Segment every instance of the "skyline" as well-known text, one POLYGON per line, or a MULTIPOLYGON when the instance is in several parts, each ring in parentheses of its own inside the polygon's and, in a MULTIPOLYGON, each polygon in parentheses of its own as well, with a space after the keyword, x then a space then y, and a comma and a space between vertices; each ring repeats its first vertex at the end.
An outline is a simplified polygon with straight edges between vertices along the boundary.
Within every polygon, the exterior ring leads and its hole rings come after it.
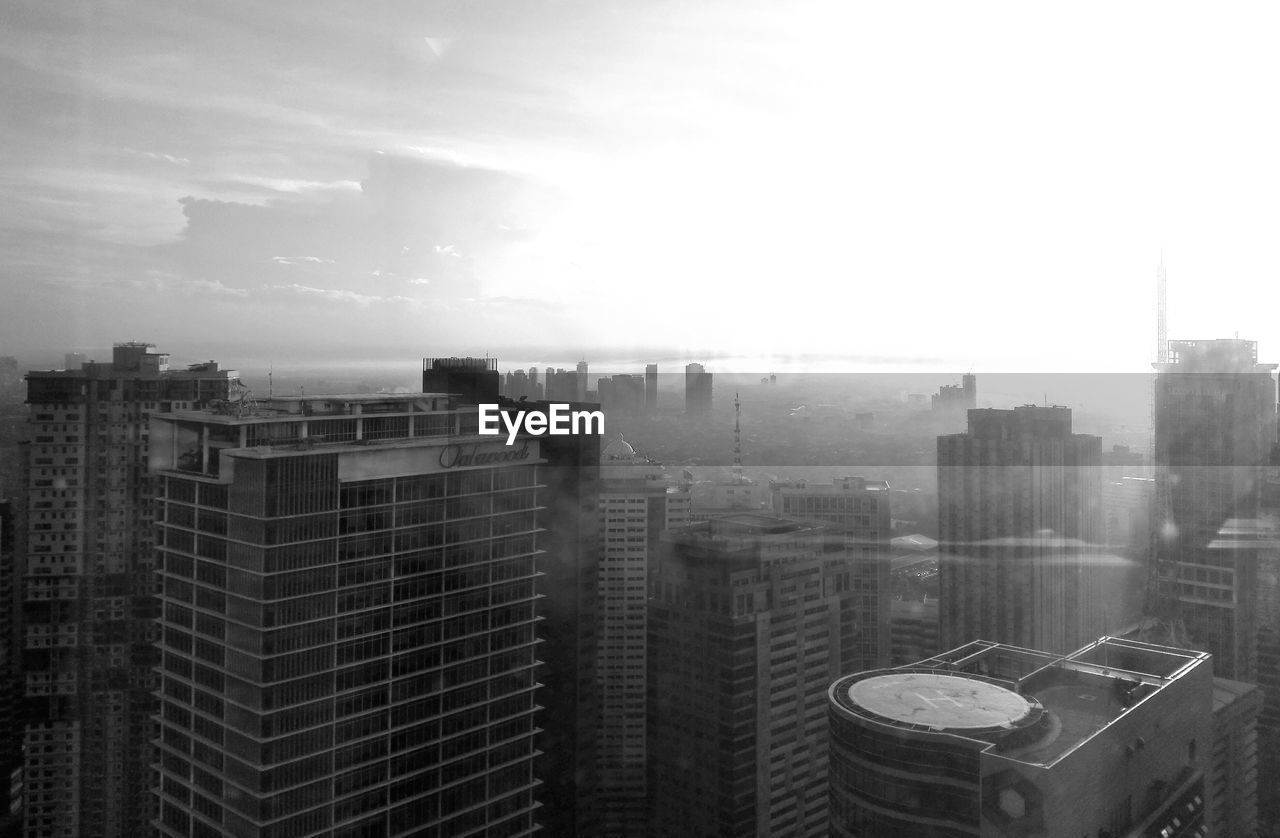
POLYGON ((1280 59, 1268 50, 1275 9, 1084 5, 1065 15, 1007 4, 903 10, 812 2, 782 11, 767 4, 634 7, 619 3, 380 4, 227 4, 197 10, 151 2, 113 9, 17 3, 0 10, 0 104, 13 117, 0 127, 5 354, 72 351, 139 337, 174 350, 290 362, 453 352, 548 359, 797 357, 859 369, 1149 371, 1155 340, 1155 271, 1162 254, 1168 273, 1170 338, 1254 338, 1269 358, 1268 313, 1280 300, 1266 243, 1280 210, 1264 198, 1280 187, 1279 129, 1256 104, 1269 100, 1280 59))

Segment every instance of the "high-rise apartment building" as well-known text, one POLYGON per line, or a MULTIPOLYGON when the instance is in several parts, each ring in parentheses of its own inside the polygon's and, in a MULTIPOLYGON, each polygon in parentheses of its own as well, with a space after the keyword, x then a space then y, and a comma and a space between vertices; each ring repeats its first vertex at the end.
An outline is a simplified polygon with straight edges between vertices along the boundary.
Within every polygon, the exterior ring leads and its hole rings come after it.
POLYGON ((827 834, 825 694, 854 647, 841 614, 858 606, 850 571, 828 561, 825 526, 756 514, 738 513, 678 528, 664 535, 658 566, 651 576, 648 664, 651 833, 656 836, 715 835, 821 836, 827 834))
POLYGON ((773 511, 787 518, 827 523, 828 548, 843 547, 832 552, 832 561, 851 573, 852 587, 859 606, 847 615, 854 619, 852 659, 858 668, 867 669, 889 665, 891 655, 891 534, 890 489, 888 482, 846 476, 824 484, 801 480, 772 483, 773 511))
POLYGON ((915 665, 840 677, 830 688, 831 836, 846 838, 909 838, 923 835, 986 838, 1039 835, 1126 838, 1200 838, 1214 820, 1214 803, 1230 799, 1210 789, 1215 734, 1213 724, 1214 680, 1208 654, 1104 637, 1066 656, 978 640, 915 665))
POLYGON ((602 454, 599 509, 600 559, 598 570, 598 635, 597 678, 600 718, 597 753, 598 765, 596 792, 601 821, 599 836, 646 836, 646 806, 648 794, 646 744, 648 573, 655 563, 662 531, 689 523, 690 501, 688 492, 668 485, 660 465, 639 454, 620 437, 606 446, 602 454))
POLYGON ((477 435, 472 412, 452 409, 443 394, 274 398, 251 408, 177 412, 152 418, 151 466, 157 477, 157 549, 162 591, 161 734, 156 765, 159 834, 181 836, 528 835, 535 831, 536 598, 543 458, 538 440, 525 437, 512 446, 477 435))
POLYGON ((981 409, 968 411, 968 432, 938 437, 940 636, 942 648, 951 648, 978 638, 1065 653, 1102 634, 1121 607, 1103 598, 1107 582, 1116 569, 1094 560, 1101 539, 1100 438, 1071 432, 1071 410, 1060 407, 1023 406, 1010 410, 981 409))
POLYGON ((16 838, 22 834, 23 822, 24 779, 22 744, 24 723, 22 708, 21 638, 19 616, 21 609, 17 570, 15 505, 7 500, 0 500, 0 785, 0 837, 16 838))
POLYGON ((1215 597, 1207 601, 1197 583, 1223 572, 1207 555, 1208 547, 1228 520, 1257 518, 1264 471, 1276 439, 1276 386, 1271 374, 1277 365, 1257 363, 1256 342, 1242 340, 1170 341, 1168 363, 1157 363, 1154 398, 1156 489, 1155 516, 1157 527, 1155 554, 1160 605, 1185 623, 1193 641, 1210 644, 1219 673, 1238 678, 1211 641, 1222 605, 1215 597))
POLYGON ((710 412, 712 402, 712 373, 707 372, 702 364, 690 363, 685 366, 685 414, 692 416, 703 415, 710 412))
POLYGON ((647 412, 654 413, 658 410, 658 364, 647 364, 645 371, 645 407, 647 412))
POLYGON ((170 370, 168 355, 154 352, 151 343, 117 343, 110 362, 84 363, 79 369, 28 372, 27 391, 31 436, 26 455, 27 505, 20 570, 23 664, 28 715, 24 733, 26 776, 26 836, 69 838, 145 835, 153 810, 148 771, 154 728, 156 576, 152 502, 154 482, 147 472, 149 416, 225 400, 237 374, 210 362, 170 370))

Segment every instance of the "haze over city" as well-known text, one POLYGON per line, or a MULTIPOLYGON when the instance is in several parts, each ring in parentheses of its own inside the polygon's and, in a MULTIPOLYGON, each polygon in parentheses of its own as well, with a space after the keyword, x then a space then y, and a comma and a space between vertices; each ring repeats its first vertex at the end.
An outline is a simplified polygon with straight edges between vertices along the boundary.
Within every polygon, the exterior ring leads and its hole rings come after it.
POLYGON ((1270 238, 1277 225, 1277 126, 1265 104, 1279 75, 1274 8, 1094 3, 1054 11, 1015 4, 633 4, 606 2, 169 4, 67 5, 18 1, 0 10, 0 124, 5 352, 24 354, 104 347, 119 339, 142 339, 235 364, 375 360, 449 350, 555 362, 578 358, 767 358, 758 366, 1007 370, 1144 371, 1154 354, 1154 272, 1163 252, 1169 272, 1170 337, 1258 337, 1264 358, 1280 353, 1266 338, 1278 296, 1270 238))

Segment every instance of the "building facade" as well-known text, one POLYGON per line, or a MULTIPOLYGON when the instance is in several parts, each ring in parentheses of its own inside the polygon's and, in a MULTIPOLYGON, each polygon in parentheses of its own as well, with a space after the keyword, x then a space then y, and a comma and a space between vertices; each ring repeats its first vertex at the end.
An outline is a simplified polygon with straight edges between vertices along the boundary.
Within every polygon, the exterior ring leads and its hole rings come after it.
POLYGON ((647 745, 645 720, 647 689, 648 574, 655 563, 662 532, 689 523, 690 503, 688 492, 668 486, 660 464, 645 459, 620 437, 606 446, 602 454, 599 509, 600 557, 598 572, 598 628, 597 683, 600 713, 597 754, 598 765, 596 794, 600 816, 599 836, 646 836, 647 832, 647 745))
POLYGON ((685 414, 692 416, 704 415, 710 412, 712 403, 712 373, 707 372, 702 364, 690 363, 685 366, 685 414))
POLYGON ((1204 835, 1213 815, 1208 786, 1213 738, 1213 678, 1209 655, 1105 637, 1066 656, 977 641, 909 667, 861 673, 840 678, 830 688, 831 835, 840 838, 911 838, 922 835, 986 838, 1035 835, 1187 838, 1204 835))
POLYGON ((536 589, 543 494, 539 440, 525 438, 512 447, 477 435, 473 411, 451 409, 444 394, 280 398, 241 410, 188 411, 152 418, 150 464, 157 479, 157 556, 162 585, 161 735, 155 769, 159 835, 201 836, 529 835, 537 829, 534 767, 538 680, 536 589))
POLYGON ((889 665, 891 657, 891 494, 888 482, 846 476, 825 484, 802 481, 776 482, 771 485, 774 511, 787 518, 827 523, 828 545, 833 561, 849 571, 858 607, 852 615, 855 621, 853 659, 858 667, 866 669, 889 665))
POLYGON ((83 364, 79 369, 29 372, 26 378, 31 437, 26 454, 27 506, 19 571, 27 722, 25 726, 26 835, 56 838, 145 834, 153 812, 148 773, 155 727, 156 593, 153 505, 155 482, 147 473, 148 417, 226 399, 237 374, 210 362, 171 371, 167 354, 153 352, 153 344, 117 343, 110 362, 83 364))
POLYGON ((967 432, 938 437, 940 636, 942 648, 951 648, 978 638, 1065 653, 1104 633, 1108 622, 1116 619, 1121 607, 1103 596, 1114 567, 1097 562, 1102 534, 1099 437, 1071 433, 1071 412, 1068 408, 1028 406, 1007 410, 969 410, 967 432))
POLYGON ((828 562, 825 526, 757 514, 739 513, 675 529, 665 535, 657 568, 651 574, 648 664, 651 834, 657 836, 726 835, 821 836, 827 833, 825 691, 854 647, 851 626, 841 614, 857 607, 851 572, 828 562))

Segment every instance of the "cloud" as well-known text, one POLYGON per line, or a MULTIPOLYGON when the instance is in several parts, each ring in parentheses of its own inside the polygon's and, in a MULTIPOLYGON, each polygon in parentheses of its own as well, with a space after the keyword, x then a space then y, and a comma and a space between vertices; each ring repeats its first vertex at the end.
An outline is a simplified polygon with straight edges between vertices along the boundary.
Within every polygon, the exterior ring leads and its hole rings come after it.
POLYGON ((319 288, 296 284, 268 286, 269 290, 290 292, 331 302, 350 303, 362 307, 367 307, 377 303, 415 304, 416 300, 403 296, 383 296, 362 294, 351 290, 319 288))
POLYGON ((313 256, 273 256, 271 261, 284 265, 292 265, 309 263, 316 264, 334 264, 334 260, 313 256))

